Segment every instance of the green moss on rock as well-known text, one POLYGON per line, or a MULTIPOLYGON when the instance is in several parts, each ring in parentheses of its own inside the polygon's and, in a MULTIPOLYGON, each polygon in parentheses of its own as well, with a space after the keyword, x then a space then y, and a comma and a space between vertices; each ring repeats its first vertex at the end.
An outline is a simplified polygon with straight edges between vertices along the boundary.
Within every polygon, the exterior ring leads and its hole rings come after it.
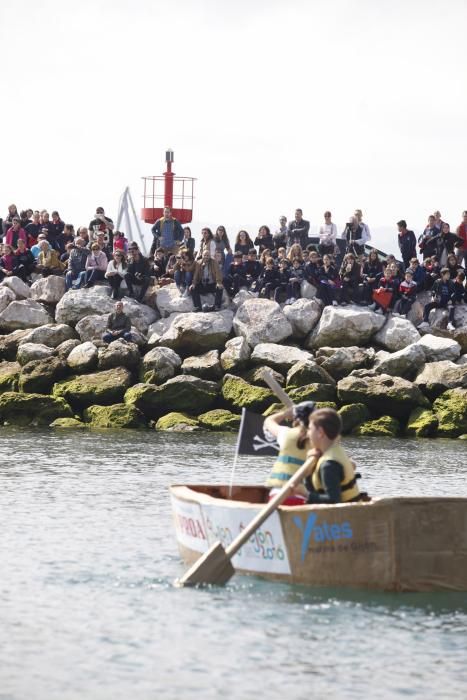
POLYGON ((437 428, 438 424, 438 420, 436 414, 430 410, 422 408, 416 408, 411 413, 409 417, 405 431, 405 434, 409 436, 422 437, 427 437, 433 435, 437 428))
POLYGON ((0 421, 13 425, 18 425, 47 426, 57 418, 62 418, 73 417, 72 410, 64 398, 38 394, 27 394, 16 392, 6 392, 0 395, 0 421))
POLYGON ((457 437, 467 431, 467 389, 458 388, 446 391, 434 401, 433 408, 438 420, 438 424, 437 435, 441 437, 457 437))
POLYGON ((199 423, 201 427, 216 431, 233 432, 237 432, 240 425, 240 416, 231 412, 231 411, 224 409, 215 409, 198 416, 199 423))
POLYGON ((55 383, 53 390, 53 396, 65 398, 75 409, 82 409, 92 405, 110 405, 122 402, 126 389, 131 385, 131 374, 128 369, 120 367, 90 374, 77 376, 55 383))
POLYGON ((358 426, 353 430, 353 434, 358 436, 365 437, 379 436, 380 437, 395 437, 399 432, 400 426, 398 421, 394 418, 390 416, 381 416, 380 418, 368 421, 358 426))
POLYGON ((367 407, 363 404, 359 403, 347 404, 341 407, 338 411, 341 417, 343 425, 343 433, 345 434, 351 432, 354 428, 370 419, 370 413, 367 407))
POLYGON ((40 360, 32 360, 22 367, 21 373, 19 379, 19 390, 25 393, 41 393, 46 394, 50 393, 54 384, 64 378, 68 372, 68 368, 66 362, 57 356, 40 360))
POLYGON ((275 370, 263 365, 259 367, 255 367, 251 369, 246 372, 241 374, 241 378, 242 378, 247 382, 254 385, 258 385, 263 387, 268 388, 268 386, 265 381, 263 375, 264 370, 266 370, 272 374, 273 378, 277 381, 280 386, 284 386, 285 382, 285 379, 283 375, 275 370))
POLYGON ((79 420, 74 418, 59 418, 55 420, 50 424, 50 428, 69 429, 80 429, 89 427, 86 424, 79 420))
POLYGON ((5 361, 0 363, 0 393, 18 390, 19 375, 21 370, 21 365, 16 362, 11 362, 5 361))
POLYGON ((304 401, 335 402, 337 393, 335 385, 326 384, 311 383, 295 389, 287 390, 287 392, 290 398, 294 403, 298 403, 304 401))
POLYGON ((142 428, 146 427, 146 421, 142 413, 134 406, 122 403, 106 406, 93 405, 84 411, 84 420, 94 428, 112 428, 116 429, 131 428, 142 428))
POLYGON ((274 394, 268 389, 252 385, 241 378, 227 373, 224 377, 222 387, 222 397, 229 407, 234 411, 240 412, 243 407, 256 412, 263 412, 274 400, 274 394))
POLYGON ((163 415, 170 410, 191 415, 207 411, 213 407, 218 397, 218 388, 217 383, 204 380, 188 375, 183 375, 172 378, 160 386, 143 383, 138 384, 127 390, 124 399, 125 403, 136 406, 146 417, 154 419, 163 415))
POLYGON ((188 432, 199 429, 199 424, 196 418, 180 412, 172 412, 160 417, 155 426, 157 431, 188 432))

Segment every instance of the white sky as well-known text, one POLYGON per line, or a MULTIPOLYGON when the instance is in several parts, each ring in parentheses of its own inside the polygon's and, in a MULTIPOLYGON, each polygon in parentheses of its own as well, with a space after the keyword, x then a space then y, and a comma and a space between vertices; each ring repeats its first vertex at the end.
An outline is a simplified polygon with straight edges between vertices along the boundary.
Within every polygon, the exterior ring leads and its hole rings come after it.
POLYGON ((262 222, 274 228, 281 213, 290 217, 299 205, 315 231, 328 207, 340 229, 356 207, 362 208, 376 243, 389 248, 396 220, 404 217, 417 233, 435 208, 455 227, 467 205, 467 0, 287 0, 15 0, 0 0, 0 25, 2 113, 1 127, 0 208, 4 217, 7 206, 58 209, 65 221, 87 225, 98 204, 115 220, 119 196, 127 184, 139 209, 142 191, 141 175, 161 174, 166 147, 175 150, 175 173, 198 177, 193 228, 197 234, 200 222, 226 225, 232 237, 243 226, 254 233, 262 222))

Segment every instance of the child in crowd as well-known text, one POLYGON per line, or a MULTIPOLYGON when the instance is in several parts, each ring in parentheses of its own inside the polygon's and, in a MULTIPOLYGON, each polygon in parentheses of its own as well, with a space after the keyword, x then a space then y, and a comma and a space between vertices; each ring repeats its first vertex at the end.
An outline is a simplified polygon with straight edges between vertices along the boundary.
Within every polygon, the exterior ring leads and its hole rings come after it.
POLYGON ((318 287, 320 279, 320 275, 321 261, 318 254, 315 250, 309 251, 309 260, 305 263, 304 272, 305 280, 316 287, 318 287))
POLYGON ((425 288, 425 284, 426 270, 424 266, 419 263, 418 259, 415 257, 410 260, 409 267, 406 269, 410 269, 412 273, 412 277, 413 281, 417 284, 417 292, 421 291, 425 288))
POLYGON ((264 268, 258 280, 258 288, 261 297, 271 299, 271 296, 279 283, 279 276, 278 271, 275 267, 273 258, 271 256, 265 260, 264 268))
POLYGON ((195 263, 193 251, 182 247, 176 257, 176 263, 174 269, 174 278, 177 288, 182 296, 189 297, 189 288, 192 283, 195 267, 195 263))
POLYGON ((409 267, 405 273, 404 279, 399 286, 399 293, 400 297, 397 301, 394 307, 394 315, 406 316, 415 300, 417 292, 417 285, 414 281, 412 272, 409 267))
POLYGON ((278 269, 278 284, 275 290, 274 295, 274 300, 279 304, 284 295, 287 299, 289 295, 287 292, 290 278, 289 261, 285 258, 279 262, 278 269))
POLYGON ((113 242, 113 249, 114 251, 118 250, 123 252, 126 255, 128 252, 128 239, 126 238, 124 233, 120 231, 116 231, 114 235, 113 242))
POLYGON ((167 262, 165 256, 164 249, 160 247, 155 250, 152 266, 152 276, 156 278, 157 283, 164 275, 166 270, 166 266, 167 262))
POLYGON ((363 263, 362 274, 363 281, 362 286, 362 299, 367 305, 371 304, 373 291, 376 287, 377 281, 383 270, 382 264, 376 250, 371 250, 367 260, 363 263))
POLYGON ((448 268, 441 269, 441 277, 434 282, 432 290, 432 301, 424 306, 423 323, 418 327, 423 330, 429 329, 429 315, 432 310, 437 309, 447 309, 449 312, 449 317, 448 330, 454 330, 454 308, 453 304, 455 293, 454 283, 450 277, 450 273, 448 268))
POLYGON ((292 268, 290 271, 290 275, 289 282, 287 286, 287 298, 285 303, 286 305, 294 303, 297 299, 301 298, 301 284, 305 277, 305 273, 303 264, 299 257, 294 257, 292 263, 292 268))
POLYGON ((423 262, 423 266, 425 270, 425 290, 429 290, 432 289, 434 283, 440 276, 440 267, 438 262, 435 256, 425 258, 423 262))
POLYGON ((325 254, 327 255, 323 255, 323 263, 319 270, 319 281, 317 295, 318 299, 322 300, 325 306, 330 305, 337 306, 338 304, 337 296, 341 286, 338 272, 332 261, 332 256, 325 254))
POLYGON ((260 255, 266 248, 271 252, 274 248, 274 242, 273 237, 268 226, 263 225, 259 229, 258 234, 253 244, 258 247, 260 255))
POLYGON ((376 313, 386 314, 394 303, 396 291, 398 289, 399 283, 397 278, 393 276, 390 266, 386 266, 382 275, 378 276, 377 284, 373 294, 374 303, 368 308, 376 310, 376 313))
POLYGON ((348 253, 344 258, 340 273, 340 277, 342 284, 342 303, 344 305, 357 301, 359 285, 361 280, 361 268, 353 253, 348 253))
POLYGON ((231 298, 239 292, 240 287, 246 287, 247 283, 246 279, 242 253, 237 251, 233 256, 233 262, 229 267, 227 275, 224 278, 224 287, 231 298))
POLYGON ((251 291, 255 291, 256 287, 256 283, 261 273, 262 269, 260 262, 257 259, 257 254, 255 248, 251 248, 248 253, 247 260, 243 264, 246 281, 248 287, 251 291))

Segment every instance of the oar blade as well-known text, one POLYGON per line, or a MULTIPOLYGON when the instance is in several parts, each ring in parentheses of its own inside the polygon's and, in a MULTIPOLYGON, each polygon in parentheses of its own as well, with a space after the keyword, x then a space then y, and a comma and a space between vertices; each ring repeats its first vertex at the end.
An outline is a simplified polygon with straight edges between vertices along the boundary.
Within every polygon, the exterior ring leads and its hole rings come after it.
POLYGON ((216 542, 203 554, 181 578, 176 581, 176 586, 190 586, 211 584, 222 585, 226 583, 234 574, 235 570, 221 543, 216 542))

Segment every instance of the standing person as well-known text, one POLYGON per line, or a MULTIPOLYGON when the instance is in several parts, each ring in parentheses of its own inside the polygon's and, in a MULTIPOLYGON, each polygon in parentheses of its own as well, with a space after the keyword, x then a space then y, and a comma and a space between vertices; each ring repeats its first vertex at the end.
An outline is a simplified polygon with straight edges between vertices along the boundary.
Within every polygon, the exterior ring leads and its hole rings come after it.
POLYGON ((262 225, 259 229, 258 234, 254 242, 254 246, 258 246, 259 252, 260 254, 267 249, 271 251, 273 250, 274 244, 273 237, 268 226, 262 225))
POLYGON ((282 247, 286 247, 287 243, 287 236, 288 232, 287 221, 287 217, 283 216, 280 216, 279 221, 279 228, 274 232, 273 237, 273 241, 275 253, 277 254, 278 249, 282 247))
MULTIPOLYGON (((93 238, 96 238, 98 232, 101 231, 105 233, 108 239, 109 244, 112 249, 113 245, 113 236, 114 224, 111 218, 107 217, 103 207, 97 207, 94 219, 90 221, 89 227, 89 231, 93 232, 93 238)), ((78 230, 78 235, 83 235, 79 232, 78 230)))
POLYGON ((455 296, 455 289, 453 281, 450 278, 450 274, 447 268, 441 269, 441 278, 435 281, 432 288, 432 301, 424 306, 423 321, 418 330, 426 330, 430 329, 429 316, 432 309, 448 309, 449 313, 449 324, 453 326, 450 330, 454 328, 453 324, 454 308, 453 304, 455 296))
POLYGON ((175 254, 183 240, 184 235, 182 226, 179 221, 172 216, 172 210, 170 206, 165 206, 163 216, 155 222, 151 230, 153 236, 153 240, 150 251, 150 257, 154 256, 156 248, 162 247, 166 255, 175 254))
POLYGON ((441 266, 446 266, 448 256, 453 253, 455 247, 462 243, 462 239, 450 231, 450 227, 447 222, 443 222, 441 232, 437 237, 436 242, 436 249, 435 254, 441 266))
POLYGON ((8 208, 8 213, 6 217, 2 223, 2 237, 4 238, 8 230, 12 227, 13 223, 13 219, 16 218, 20 219, 19 213, 15 204, 11 204, 8 208))
POLYGON ((141 254, 136 244, 132 243, 129 248, 129 259, 125 276, 125 279, 130 297, 137 297, 137 301, 142 302, 150 283, 150 267, 148 259, 141 254), (141 287, 138 297, 135 296, 133 285, 135 284, 141 287))
POLYGON ((303 219, 303 214, 302 209, 298 208, 295 211, 294 220, 288 223, 287 242, 287 247, 290 248, 295 242, 301 245, 302 249, 306 248, 308 242, 308 238, 310 226, 310 222, 303 219))
POLYGON ((429 257, 436 254, 437 245, 436 244, 437 238, 440 233, 440 229, 436 228, 434 215, 430 215, 426 226, 422 234, 419 236, 418 241, 419 248, 424 260, 429 257))
POLYGON ((363 227, 360 225, 356 216, 351 216, 341 236, 341 238, 345 239, 347 244, 346 247, 346 252, 351 253, 356 257, 361 256, 364 252, 363 227))
POLYGON ((438 229, 438 233, 442 231, 443 224, 445 223, 442 219, 441 214, 439 210, 438 210, 433 213, 434 221, 435 221, 434 226, 438 229))
POLYGON ((22 239, 27 246, 27 234, 25 230, 21 227, 21 222, 19 217, 14 217, 12 221, 12 226, 7 230, 4 241, 7 245, 12 246, 13 249, 16 249, 19 239, 22 239))
POLYGON ((457 254, 458 262, 466 268, 467 268, 467 209, 462 214, 463 219, 460 225, 456 228, 456 233, 460 241, 456 247, 457 249, 457 254))
POLYGON ((122 301, 117 301, 115 305, 115 311, 108 316, 107 329, 103 336, 103 341, 108 344, 117 340, 124 340, 128 342, 132 340, 131 329, 131 321, 127 314, 124 313, 122 301))
POLYGON ((404 271, 409 267, 411 258, 417 257, 416 247, 417 241, 414 232, 407 229, 407 224, 405 220, 401 220, 397 223, 398 231, 398 244, 404 264, 404 271))
POLYGON ((321 256, 326 255, 333 255, 335 250, 337 235, 337 226, 332 222, 331 217, 332 216, 330 211, 326 211, 324 214, 324 224, 321 225, 319 229, 319 244, 318 251, 321 256))
MULTIPOLYGON (((270 501, 280 491, 287 482, 305 462, 310 445, 307 434, 308 422, 310 416, 316 408, 313 401, 304 401, 290 408, 286 408, 266 418, 264 422, 264 430, 275 437, 279 446, 279 453, 270 473, 265 485, 270 488, 269 497, 270 501), (292 421, 292 427, 280 425, 285 421, 292 421)), ((304 505, 307 499, 307 491, 301 483, 288 497, 282 504, 291 506, 304 505)))
POLYGON ((191 228, 188 225, 183 228, 183 238, 181 243, 181 247, 189 251, 194 255, 195 249, 195 240, 192 236, 191 228))
POLYGON ((116 250, 113 254, 112 258, 108 263, 107 268, 105 273, 105 277, 109 283, 112 290, 111 295, 111 299, 118 299, 121 283, 125 277, 127 268, 124 254, 122 251, 116 250))
POLYGON ((234 252, 240 252, 244 255, 248 255, 249 250, 254 246, 253 242, 250 237, 247 231, 241 229, 237 235, 236 240, 234 246, 234 252))
POLYGON ((214 236, 210 228, 206 227, 201 230, 201 242, 199 250, 196 259, 201 260, 203 256, 205 250, 208 250, 211 258, 214 258, 216 253, 217 247, 215 239, 214 241, 214 236))
POLYGON ((312 504, 326 504, 354 502, 364 499, 367 494, 361 494, 356 482, 355 466, 340 443, 340 438, 342 431, 342 421, 340 415, 333 408, 322 408, 312 412, 309 418, 309 425, 307 435, 309 443, 313 445, 313 449, 309 451, 307 457, 314 456, 319 458, 310 476, 306 478, 305 482, 310 491, 306 502, 312 504))
POLYGON ((361 209, 356 209, 354 213, 359 225, 362 229, 362 239, 363 245, 367 244, 371 239, 371 235, 369 227, 366 223, 364 223, 362 219, 363 215, 361 209))
POLYGON ((220 251, 222 254, 222 261, 224 261, 226 255, 232 253, 230 242, 225 228, 223 225, 219 225, 216 230, 214 235, 214 239, 216 246, 216 251, 220 251))
POLYGON ((220 310, 222 302, 223 292, 222 273, 217 262, 212 258, 208 249, 203 252, 203 257, 201 261, 196 264, 192 283, 189 289, 192 294, 195 311, 202 311, 201 300, 201 295, 210 294, 215 294, 215 302, 214 307, 209 307, 209 311, 220 310))

